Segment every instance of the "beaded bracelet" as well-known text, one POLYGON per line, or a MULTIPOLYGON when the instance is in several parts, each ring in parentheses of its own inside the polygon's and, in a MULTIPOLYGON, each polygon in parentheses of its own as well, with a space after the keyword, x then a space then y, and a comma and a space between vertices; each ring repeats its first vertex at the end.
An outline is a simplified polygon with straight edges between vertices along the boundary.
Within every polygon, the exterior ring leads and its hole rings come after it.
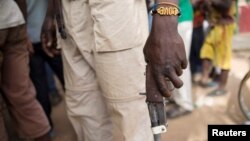
POLYGON ((150 12, 152 14, 156 14, 156 13, 162 16, 181 16, 181 11, 179 7, 175 4, 168 2, 159 2, 161 3, 154 4, 151 9, 150 12), (160 6, 159 8, 159 5, 170 5, 166 7, 160 6))

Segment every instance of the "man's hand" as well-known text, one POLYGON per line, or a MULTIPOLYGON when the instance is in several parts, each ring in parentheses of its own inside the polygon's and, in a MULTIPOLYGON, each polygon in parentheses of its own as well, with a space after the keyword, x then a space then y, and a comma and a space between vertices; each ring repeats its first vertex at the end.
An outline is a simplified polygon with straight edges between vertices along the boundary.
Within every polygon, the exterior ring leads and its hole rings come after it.
POLYGON ((42 45, 43 49, 45 52, 49 57, 53 57, 59 53, 59 51, 57 48, 56 50, 57 44, 56 29, 55 24, 53 18, 47 17, 46 17, 43 24, 41 33, 41 37, 42 45))
POLYGON ((147 84, 152 84, 147 86, 147 92, 153 93, 157 94, 158 93, 165 97, 171 96, 171 89, 168 84, 170 80, 176 88, 180 88, 183 84, 182 80, 178 77, 183 74, 183 69, 187 68, 187 62, 186 55, 184 47, 184 44, 182 39, 178 33, 177 28, 177 17, 169 16, 164 16, 154 15, 152 30, 145 45, 144 49, 145 59, 147 63, 147 74, 146 78, 147 84))
POLYGON ((41 36, 41 40, 43 49, 45 52, 49 57, 53 57, 57 54, 60 52, 58 51, 60 50, 56 49, 57 45, 56 28, 54 20, 55 13, 54 8, 54 0, 49 0, 48 2, 48 6, 46 16, 42 27, 41 36))

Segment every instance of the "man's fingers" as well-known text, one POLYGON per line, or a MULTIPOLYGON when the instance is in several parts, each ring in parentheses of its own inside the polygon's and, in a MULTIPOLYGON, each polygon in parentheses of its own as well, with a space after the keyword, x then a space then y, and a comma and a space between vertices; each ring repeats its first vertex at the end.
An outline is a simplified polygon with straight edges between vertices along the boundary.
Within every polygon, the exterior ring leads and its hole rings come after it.
POLYGON ((42 47, 44 51, 49 57, 53 57, 54 56, 52 52, 51 54, 51 51, 48 49, 47 42, 45 35, 46 34, 42 34, 41 39, 42 43, 42 47))
POLYGON ((172 91, 171 88, 167 87, 170 85, 166 84, 170 82, 166 81, 165 77, 162 75, 163 76, 159 76, 156 81, 158 85, 157 85, 161 94, 165 97, 170 97, 172 95, 172 91))
POLYGON ((46 35, 46 44, 48 48, 52 47, 53 39, 51 34, 47 32, 46 35))
POLYGON ((46 44, 46 45, 49 49, 52 45, 52 42, 48 41, 46 44))
POLYGON ((169 79, 176 88, 180 88, 183 84, 182 80, 179 78, 176 72, 173 68, 168 68, 168 70, 166 70, 164 75, 169 78, 169 79))
POLYGON ((47 48, 50 48, 51 47, 53 43, 53 39, 51 34, 49 32, 46 32, 42 33, 41 37, 43 45, 46 45, 47 48))
POLYGON ((182 69, 186 69, 188 65, 188 62, 186 58, 181 62, 181 65, 182 69))
POLYGON ((60 54, 60 50, 57 49, 53 49, 51 52, 55 55, 60 54))
POLYGON ((176 74, 179 76, 181 76, 183 73, 183 68, 182 70, 181 66, 177 66, 179 67, 175 67, 176 74))
POLYGON ((168 87, 168 83, 170 83, 166 80, 164 75, 157 73, 159 74, 155 74, 156 76, 155 75, 155 80, 157 84, 159 90, 161 94, 165 97, 170 97, 172 95, 171 88, 168 87))

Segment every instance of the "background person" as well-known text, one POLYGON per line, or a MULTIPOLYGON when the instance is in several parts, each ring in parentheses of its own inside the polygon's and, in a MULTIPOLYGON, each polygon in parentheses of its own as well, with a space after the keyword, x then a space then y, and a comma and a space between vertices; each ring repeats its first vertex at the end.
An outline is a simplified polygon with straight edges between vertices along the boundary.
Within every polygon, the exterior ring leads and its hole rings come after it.
POLYGON ((49 133, 50 127, 48 121, 40 105, 35 97, 35 91, 34 87, 31 82, 29 76, 29 51, 32 47, 28 39, 26 29, 25 22, 24 18, 26 9, 25 8, 25 1, 21 0, 16 1, 23 11, 20 10, 16 3, 12 0, 1 0, 0 3, 0 46, 3 56, 2 68, 1 75, 1 87, 3 94, 6 98, 8 104, 8 108, 17 124, 16 123, 16 128, 19 134, 22 138, 34 139, 34 141, 50 141, 49 133), (22 13, 23 12, 24 16, 23 17, 22 13))
POLYGON ((202 75, 201 84, 202 86, 206 86, 209 82, 209 76, 212 65, 220 69, 221 71, 219 77, 218 83, 219 87, 214 90, 207 95, 214 96, 216 96, 226 94, 227 91, 226 91, 225 87, 227 82, 229 71, 231 66, 232 50, 232 40, 235 29, 235 18, 234 20, 236 13, 236 1, 232 0, 220 1, 211 0, 209 4, 210 6, 210 16, 209 23, 211 27, 211 28, 208 35, 205 40, 203 47, 202 46, 200 57, 201 57, 203 66, 202 71, 202 75))
MULTIPOLYGON (((41 41, 40 39, 42 24, 44 20, 46 14, 46 10, 48 6, 48 0, 26 0, 27 6, 27 24, 28 36, 33 45, 34 51, 33 55, 31 56, 30 63, 30 76, 33 83, 36 89, 37 93, 37 98, 44 110, 49 121, 51 126, 53 127, 53 125, 51 117, 52 108, 50 98, 49 87, 46 67, 46 63, 51 67, 62 84, 63 86, 64 84, 62 62, 61 55, 59 54, 54 55, 56 56, 50 57, 43 51, 41 41)), ((53 43, 54 46, 56 46, 56 39, 53 43)))

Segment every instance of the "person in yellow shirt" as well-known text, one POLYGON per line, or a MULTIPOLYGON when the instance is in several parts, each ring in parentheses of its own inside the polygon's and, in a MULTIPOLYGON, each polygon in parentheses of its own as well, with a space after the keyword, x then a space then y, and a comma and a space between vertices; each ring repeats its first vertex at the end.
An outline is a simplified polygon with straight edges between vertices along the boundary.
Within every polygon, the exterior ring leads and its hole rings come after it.
POLYGON ((232 44, 232 39, 234 32, 235 26, 235 22, 234 18, 236 13, 236 1, 232 0, 223 0, 218 1, 212 0, 210 2, 210 8, 209 8, 211 11, 209 17, 209 21, 211 28, 211 29, 205 40, 204 45, 203 44, 200 54, 200 58, 201 56, 203 66, 202 73, 201 85, 203 86, 207 86, 209 82, 209 76, 211 68, 211 66, 214 66, 220 69, 220 73, 218 83, 218 88, 217 88, 209 94, 211 96, 222 95, 226 93, 225 87, 227 82, 228 76, 229 71, 231 66, 231 62, 232 50, 231 52, 232 44))

